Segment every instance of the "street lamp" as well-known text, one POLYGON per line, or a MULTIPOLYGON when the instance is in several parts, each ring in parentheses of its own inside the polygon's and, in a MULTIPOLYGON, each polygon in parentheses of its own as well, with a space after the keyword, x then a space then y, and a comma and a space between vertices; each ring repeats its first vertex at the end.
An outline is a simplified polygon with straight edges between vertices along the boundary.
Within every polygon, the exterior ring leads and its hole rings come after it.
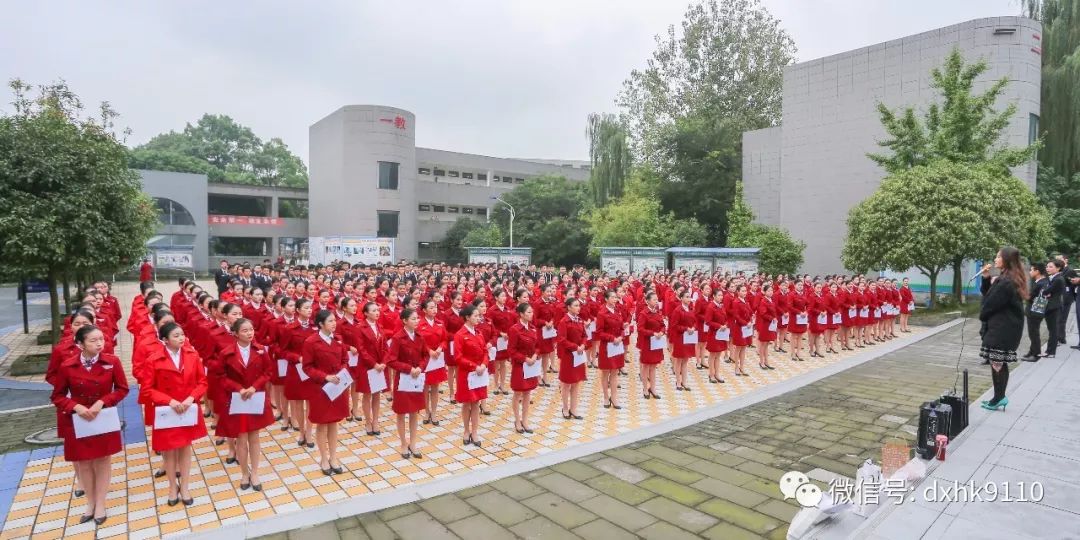
POLYGON ((491 196, 490 198, 505 205, 509 211, 509 247, 513 249, 513 225, 515 217, 515 211, 512 205, 511 205, 504 200, 497 196, 491 196))

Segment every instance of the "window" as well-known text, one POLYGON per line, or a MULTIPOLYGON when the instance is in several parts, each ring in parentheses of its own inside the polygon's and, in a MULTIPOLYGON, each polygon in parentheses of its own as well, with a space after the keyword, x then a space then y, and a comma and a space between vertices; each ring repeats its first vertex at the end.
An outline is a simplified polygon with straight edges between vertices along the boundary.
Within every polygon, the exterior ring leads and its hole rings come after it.
POLYGON ((226 195, 210 193, 208 197, 208 214, 213 215, 250 216, 263 217, 270 217, 270 199, 266 197, 261 197, 226 195))
POLYGON ((171 235, 167 234, 165 235, 156 235, 152 237, 147 241, 146 246, 151 247, 189 246, 194 246, 196 237, 193 235, 171 235))
POLYGON ((398 220, 399 214, 395 211, 377 211, 378 225, 377 237, 385 237, 394 238, 398 236, 398 220))
POLYGON ((480 208, 476 208, 476 214, 480 216, 487 216, 487 209, 486 207, 482 207, 480 208))
POLYGON ((433 171, 433 175, 436 176, 445 176, 446 174, 445 170, 436 168, 433 171))
POLYGON ((446 209, 444 205, 433 205, 432 210, 434 212, 441 213, 446 211, 446 209))
POLYGON ((422 212, 430 212, 431 210, 431 205, 427 204, 419 204, 418 206, 418 210, 422 212))
POLYGON ((1039 133, 1040 116, 1036 114, 1032 113, 1029 116, 1029 136, 1028 145, 1032 144, 1038 139, 1039 133))
POLYGON ((477 175, 477 179, 480 180, 486 181, 487 179, 487 174, 485 173, 478 173, 477 175))
POLYGON ((448 176, 451 177, 455 178, 459 177, 459 175, 458 171, 449 171, 449 172, 448 176))
POLYGON ((473 179, 474 176, 473 173, 467 172, 463 172, 462 174, 462 178, 465 179, 473 179))
POLYGON ((461 210, 463 214, 473 214, 475 210, 471 207, 462 207, 461 210))
POLYGON ((524 179, 522 178, 514 178, 515 183, 522 184, 520 183, 524 183, 524 179))
POLYGON ((155 202, 160 213, 159 216, 160 222, 164 225, 195 225, 194 220, 189 211, 179 203, 170 199, 164 198, 155 198, 155 202))
POLYGON ((431 173, 431 169, 429 168, 418 168, 418 174, 423 175, 430 175, 431 173))
POLYGON ((209 239, 209 250, 211 256, 218 256, 227 257, 231 256, 258 257, 268 257, 269 253, 270 238, 256 237, 229 237, 211 236, 209 239))
POLYGON ((493 180, 497 182, 500 181, 500 177, 496 175, 494 177, 493 175, 493 180))
POLYGON ((379 169, 378 186, 379 189, 398 190, 398 170, 399 164, 395 162, 389 162, 379 161, 378 164, 379 169))
POLYGON ((308 210, 309 208, 307 200, 299 199, 289 199, 281 198, 279 201, 278 216, 284 218, 290 218, 307 219, 309 216, 308 210))
POLYGON ((502 179, 503 182, 508 183, 512 183, 513 179, 512 178, 508 176, 504 176, 502 179))
POLYGON ((309 246, 308 238, 304 237, 281 237, 278 241, 278 254, 287 261, 294 259, 301 260, 308 260, 309 246))
POLYGON ((448 213, 459 213, 459 207, 455 206, 448 206, 447 209, 448 213))

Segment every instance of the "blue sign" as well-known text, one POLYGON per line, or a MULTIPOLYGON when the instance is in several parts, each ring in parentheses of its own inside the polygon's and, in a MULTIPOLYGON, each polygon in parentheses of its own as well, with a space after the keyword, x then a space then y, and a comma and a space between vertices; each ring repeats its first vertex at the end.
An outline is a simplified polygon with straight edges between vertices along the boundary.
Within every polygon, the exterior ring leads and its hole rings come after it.
POLYGON ((34 293, 47 292, 49 291, 49 287, 47 282, 43 280, 37 279, 31 279, 25 281, 25 291, 28 293, 34 293))

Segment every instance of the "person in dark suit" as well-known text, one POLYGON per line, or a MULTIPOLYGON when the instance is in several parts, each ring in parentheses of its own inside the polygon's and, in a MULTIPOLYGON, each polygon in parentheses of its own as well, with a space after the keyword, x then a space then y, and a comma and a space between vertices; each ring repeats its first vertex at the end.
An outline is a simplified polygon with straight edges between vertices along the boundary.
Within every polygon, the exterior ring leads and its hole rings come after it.
POLYGON ((1028 353, 1022 357, 1022 361, 1037 362, 1041 354, 1041 346, 1040 327, 1045 314, 1037 313, 1031 311, 1032 300, 1042 295, 1048 284, 1046 274, 1045 263, 1033 263, 1029 271, 1033 284, 1025 312, 1030 345, 1028 353))
POLYGON ((1055 358, 1056 348, 1059 342, 1059 328, 1058 321, 1063 305, 1063 298, 1065 294, 1065 280, 1061 271, 1066 265, 1059 259, 1052 259, 1045 264, 1048 278, 1048 284, 1043 294, 1047 297, 1047 302, 1045 319, 1049 333, 1045 357, 1055 358))
POLYGON ((983 297, 979 315, 981 344, 980 357, 990 362, 994 393, 993 398, 982 403, 982 407, 989 410, 1004 409, 1009 402, 1005 394, 1009 376, 1008 364, 1016 361, 1016 351, 1023 336, 1023 299, 1028 297, 1028 284, 1021 264, 1019 250, 1007 245, 999 251, 993 265, 1002 272, 998 277, 991 279, 989 265, 983 268, 981 290, 983 297))
POLYGON ((228 290, 229 283, 232 277, 229 272, 229 265, 227 260, 220 260, 220 266, 214 273, 214 279, 217 286, 219 296, 228 290))
POLYGON ((1063 280, 1064 290, 1062 298, 1062 308, 1058 320, 1058 335, 1059 343, 1066 344, 1066 328, 1070 312, 1075 302, 1077 294, 1077 286, 1073 283, 1079 275, 1076 270, 1069 265, 1069 260, 1067 256, 1063 254, 1058 257, 1064 265, 1061 269, 1060 273, 1063 280))

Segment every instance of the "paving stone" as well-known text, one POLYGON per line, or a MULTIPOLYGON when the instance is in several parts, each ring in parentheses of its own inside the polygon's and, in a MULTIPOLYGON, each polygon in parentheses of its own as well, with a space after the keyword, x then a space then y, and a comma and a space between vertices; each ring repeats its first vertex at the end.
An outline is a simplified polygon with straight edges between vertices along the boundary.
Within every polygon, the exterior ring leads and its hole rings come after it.
POLYGON ((537 516, 534 512, 508 496, 496 491, 486 493, 465 499, 471 505, 482 513, 489 517, 501 526, 508 527, 537 516))
POLYGON ((799 512, 800 508, 789 503, 776 500, 770 500, 763 504, 752 507, 756 511, 770 516, 785 523, 790 523, 794 517, 799 512))
POLYGON ((736 485, 740 485, 754 478, 752 474, 738 470, 741 464, 747 460, 743 460, 740 464, 729 466, 706 461, 702 461, 691 464, 688 468, 693 470, 699 472, 706 477, 718 479, 736 485))
POLYGON ((674 466, 667 462, 654 459, 638 464, 641 468, 674 481, 686 484, 691 483, 704 477, 700 474, 696 473, 681 467, 674 466))
POLYGON ((675 465, 686 465, 697 460, 697 457, 669 448, 659 444, 653 444, 642 447, 640 450, 644 454, 661 459, 675 465))
POLYGON ((336 527, 340 531, 359 527, 361 526, 360 522, 358 518, 354 516, 339 519, 334 522, 336 527))
POLYGON ((701 537, 718 540, 759 540, 761 536, 728 523, 721 523, 701 533, 701 537))
POLYGON ((589 485, 600 491, 609 495, 625 503, 632 505, 637 505, 650 499, 656 495, 648 490, 641 488, 634 484, 629 483, 609 475, 604 475, 590 480, 589 485))
POLYGON ((626 482, 635 483, 639 482, 651 476, 652 474, 640 468, 611 457, 606 457, 594 462, 593 466, 600 470, 626 482))
POLYGON ((572 531, 580 537, 586 540, 636 540, 638 536, 621 528, 610 522, 603 519, 597 519, 586 524, 574 529, 572 531))
POLYGON ((542 516, 539 516, 511 527, 510 531, 520 538, 530 540, 534 539, 555 540, 579 540, 579 536, 542 516))
POLYGON ((554 473, 545 476, 535 481, 537 485, 545 488, 555 494, 572 502, 579 502, 599 495, 598 491, 586 485, 560 473, 554 473))
POLYGON ((641 482, 639 485, 661 496, 689 506, 693 506, 700 502, 710 498, 707 494, 685 485, 662 477, 654 477, 641 482))
POLYGON ((447 523, 461 519, 475 514, 478 511, 454 494, 448 494, 431 499, 418 503, 422 508, 440 522, 447 523))
POLYGON ((760 464, 760 463, 749 461, 737 466, 738 470, 763 478, 776 482, 787 472, 778 468, 760 464))
POLYGON ((547 493, 522 501, 528 507, 563 527, 570 529, 584 524, 596 518, 596 515, 582 507, 552 493, 547 493))
POLYGON ((410 515, 387 521, 387 525, 399 535, 404 538, 416 538, 455 540, 459 538, 445 526, 426 512, 419 511, 410 515))
POLYGON ((333 522, 295 530, 288 533, 289 540, 339 540, 340 536, 336 527, 333 522))
POLYGON ((585 481, 601 474, 601 472, 593 467, 579 461, 569 461, 555 465, 551 468, 556 472, 561 473, 577 481, 585 481))
POLYGON ((714 499, 698 505, 697 509, 714 516, 724 521, 758 534, 765 534, 781 525, 780 521, 768 515, 745 508, 732 502, 720 499, 714 499))
POLYGON ((493 489, 490 484, 482 484, 477 486, 456 492, 458 493, 456 494, 462 498, 468 498, 477 495, 485 493, 493 489))
POLYGON ((604 452, 609 456, 629 464, 635 464, 651 459, 649 455, 633 449, 624 447, 624 448, 613 449, 604 452))
POLYGON ((491 486, 515 500, 521 500, 544 493, 544 489, 529 481, 517 476, 511 476, 492 483, 491 486))
MULTIPOLYGON (((707 514, 670 500, 661 497, 657 497, 637 506, 638 508, 662 520, 676 524, 681 528, 694 533, 698 533, 717 523, 717 519, 707 514)), ((656 524, 636 532, 642 536, 646 536, 645 531, 656 524)))
POLYGON ((514 534, 494 521, 484 514, 477 514, 467 518, 453 522, 447 525, 450 530, 463 539, 474 540, 480 539, 485 540, 512 540, 516 538, 514 534))
POLYGON ((631 531, 636 531, 649 525, 656 521, 655 517, 610 496, 603 494, 581 503, 582 507, 596 514, 619 524, 621 528, 631 531))
POLYGON ((745 507, 751 508, 769 499, 767 496, 714 478, 706 478, 691 485, 693 487, 708 494, 728 500, 745 507))
POLYGON ((779 477, 775 480, 768 480, 758 477, 754 477, 753 479, 741 485, 740 487, 762 494, 772 499, 783 500, 783 495, 779 489, 779 477))
POLYGON ((641 530, 637 531, 638 535, 647 540, 698 540, 700 537, 667 522, 660 521, 641 530))
POLYGON ((367 534, 362 526, 358 526, 358 527, 341 530, 339 528, 339 535, 341 540, 371 540, 371 537, 367 534))
POLYGON ((370 513, 359 516, 359 520, 366 534, 373 540, 392 540, 397 538, 397 535, 381 520, 377 517, 375 513, 370 513))
POLYGON ((722 452, 727 452, 735 446, 728 442, 721 442, 710 445, 710 449, 711 448, 718 450, 722 452))
POLYGON ((853 472, 851 464, 841 462, 821 456, 814 455, 805 457, 801 461, 804 463, 812 465, 843 476, 853 476, 853 472))

